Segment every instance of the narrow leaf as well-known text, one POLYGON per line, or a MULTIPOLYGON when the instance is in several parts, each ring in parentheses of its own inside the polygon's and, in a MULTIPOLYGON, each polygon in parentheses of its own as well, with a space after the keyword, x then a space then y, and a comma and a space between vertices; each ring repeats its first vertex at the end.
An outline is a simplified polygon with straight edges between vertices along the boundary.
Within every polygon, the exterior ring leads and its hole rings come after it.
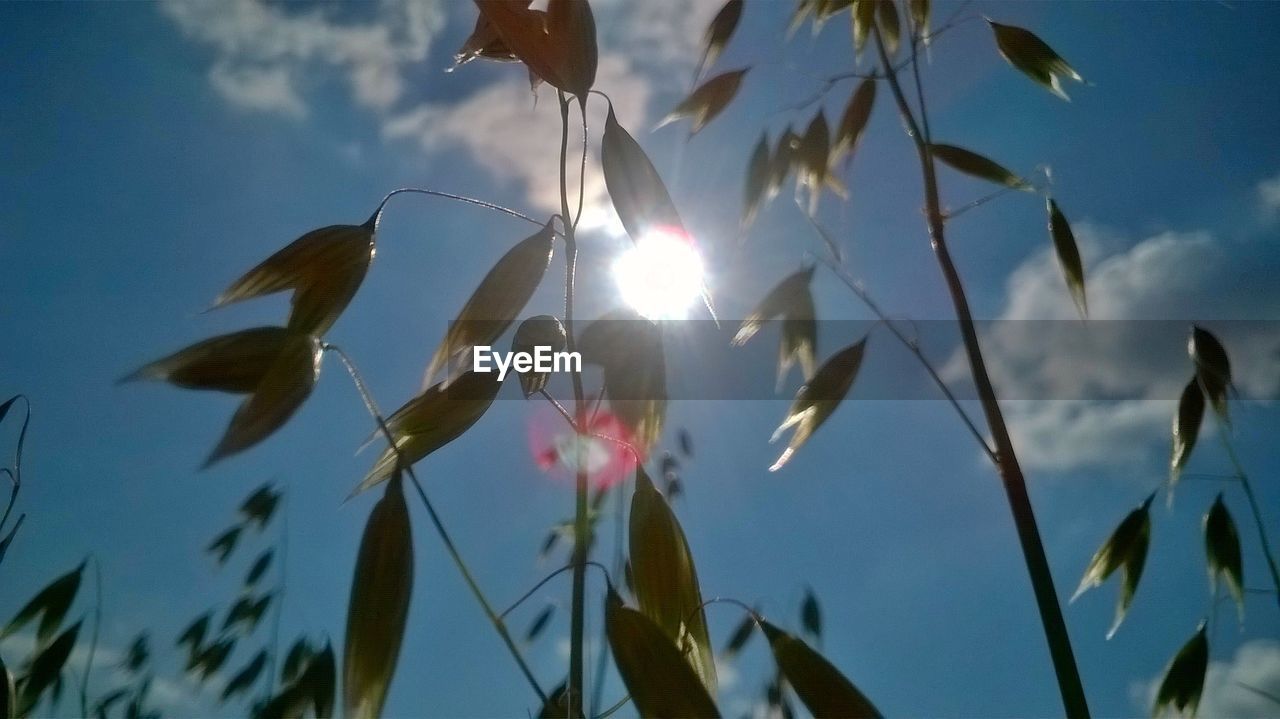
POLYGON ((1063 275, 1073 299, 1082 317, 1087 317, 1087 306, 1083 265, 1073 233, 1069 224, 1054 200, 1050 198, 1045 201, 1049 217, 1049 231, 1063 275))
POLYGON ((870 78, 861 82, 852 95, 837 127, 828 162, 829 166, 835 166, 848 156, 853 154, 865 129, 873 107, 878 83, 870 78))
POLYGON ((762 630, 767 638, 779 669, 802 702, 816 719, 836 718, 879 717, 880 713, 867 697, 834 666, 802 640, 781 630, 768 622, 761 622, 762 630))
POLYGON ((57 631, 75 598, 79 588, 85 564, 82 562, 77 568, 57 578, 47 585, 21 608, 0 633, 0 639, 8 637, 37 617, 40 619, 36 635, 37 643, 42 644, 57 631))
POLYGON ((145 366, 122 379, 121 382, 141 380, 161 380, 185 388, 203 390, 216 390, 234 393, 249 393, 255 390, 280 355, 289 335, 289 331, 281 327, 258 327, 216 337, 197 343, 145 366))
MULTIPOLYGON (((501 386, 497 372, 480 373, 468 371, 446 387, 440 382, 408 402, 387 418, 387 427, 395 439, 396 449, 388 448, 384 450, 367 476, 352 492, 353 496, 390 478, 396 469, 400 453, 406 466, 413 464, 461 436, 485 414, 501 386)), ((370 441, 384 439, 379 431, 370 441)))
POLYGON ((1181 715, 1195 717, 1201 697, 1208 666, 1209 646, 1204 623, 1201 624, 1195 635, 1183 645, 1167 667, 1157 692, 1152 711, 1152 716, 1161 716, 1170 706, 1181 715))
POLYGON ((1009 63, 1032 79, 1063 99, 1070 100, 1062 88, 1061 80, 1065 78, 1083 83, 1083 78, 1060 56, 1037 36, 1029 31, 1019 27, 997 23, 988 19, 989 24, 993 31, 999 52, 1009 63))
POLYGON ((363 719, 380 716, 388 687, 394 674, 403 637, 412 592, 414 565, 410 522, 398 474, 388 484, 384 495, 371 512, 361 543, 353 579, 347 620, 343 670, 344 716, 354 719, 363 719))
POLYGON ((724 661, 732 660, 741 651, 754 633, 756 625, 755 617, 747 614, 735 628, 719 654, 724 661))
POLYGON ((891 0, 875 0, 877 7, 877 23, 884 41, 886 53, 891 57, 895 55, 899 49, 901 30, 895 2, 891 0))
POLYGON ((740 227, 743 232, 753 224, 761 204, 765 200, 769 190, 770 162, 770 151, 767 135, 763 134, 755 147, 749 161, 744 183, 743 204, 743 211, 740 227))
POLYGON ((679 521, 642 467, 637 466, 634 492, 630 508, 629 549, 636 598, 641 612, 655 623, 680 650, 712 696, 716 691, 716 673, 694 561, 679 521))
POLYGON ((634 242, 651 229, 664 229, 684 235, 684 226, 665 185, 648 157, 634 139, 618 122, 610 104, 602 141, 601 162, 607 190, 623 226, 634 242))
POLYGON ((1118 569, 1122 569, 1122 582, 1113 623, 1107 634, 1108 639, 1112 637, 1122 622, 1131 604, 1142 574, 1149 544, 1151 527, 1149 508, 1154 496, 1153 492, 1142 504, 1127 515, 1093 556, 1071 601, 1075 599, 1089 589, 1100 585, 1118 569))
POLYGON ((286 290, 294 290, 288 328, 296 333, 322 335, 328 330, 351 301, 363 281, 374 253, 376 228, 380 215, 378 211, 364 225, 334 225, 309 232, 276 253, 238 279, 215 300, 214 308, 286 290))
POLYGON ((212 612, 206 612, 195 619, 186 627, 175 642, 176 646, 187 646, 194 654, 198 649, 203 643, 212 618, 212 612))
POLYGON ((693 118, 689 136, 695 135, 726 108, 739 90, 742 79, 750 68, 744 68, 722 73, 708 80, 698 87, 659 122, 657 128, 683 118, 693 118))
POLYGON ((1224 419, 1228 420, 1228 391, 1232 385, 1231 366, 1225 347, 1212 333, 1199 326, 1193 326, 1191 336, 1188 342, 1188 351, 1196 367, 1198 379, 1218 415, 1224 419))
POLYGON ((81 622, 77 622, 59 635, 52 642, 40 649, 32 660, 21 687, 18 715, 25 715, 38 704, 42 694, 60 681, 62 671, 75 645, 81 622))
POLYGON ((856 343, 845 348, 834 355, 816 372, 812 380, 799 389, 785 419, 775 432, 771 441, 776 441, 786 429, 795 428, 787 448, 769 470, 776 471, 786 464, 792 456, 836 409, 851 387, 858 373, 867 341, 865 337, 856 343))
POLYGON ((242 529, 242 525, 234 525, 220 534, 207 546, 205 551, 215 556, 219 564, 224 564, 232 554, 238 542, 242 529))
POLYGON ((772 197, 778 193, 792 172, 796 170, 798 159, 798 149, 801 139, 789 126, 779 137, 770 160, 769 181, 766 197, 772 197))
POLYGON ((481 281, 450 326, 445 338, 433 356, 426 371, 424 386, 430 386, 437 374, 451 361, 469 357, 475 345, 491 345, 514 321, 527 303, 539 284, 551 259, 554 235, 553 225, 549 221, 543 229, 517 244, 500 258, 481 281))
POLYGON ((610 588, 605 607, 606 635, 619 673, 641 718, 654 719, 679 717, 683 719, 718 718, 720 714, 701 680, 663 630, 644 614, 624 606, 620 597, 610 588))
POLYGON ((605 392, 614 415, 628 430, 627 440, 641 453, 647 452, 659 440, 665 421, 668 397, 667 390, 664 340, 661 326, 630 310, 619 310, 607 314, 585 327, 578 337, 576 347, 585 362, 603 367, 605 392))
POLYGON ((273 489, 269 482, 263 485, 252 493, 244 500, 239 509, 240 514, 244 516, 246 520, 256 523, 259 529, 263 529, 270 521, 279 502, 281 495, 273 489))
POLYGON ((526 632, 525 637, 525 642, 533 642, 549 625, 554 612, 554 605, 548 605, 536 615, 534 619, 530 624, 526 632))
POLYGON ((793 364, 799 363, 805 381, 813 380, 815 369, 816 333, 816 315, 811 290, 811 282, 815 267, 811 266, 790 275, 775 285, 756 307, 747 316, 731 342, 736 346, 741 346, 751 339, 767 321, 780 316, 784 320, 778 361, 777 384, 779 388, 793 364))
POLYGON ((1208 572, 1211 586, 1216 596, 1217 579, 1220 575, 1225 578, 1228 589, 1236 603, 1242 621, 1244 610, 1244 589, 1241 546, 1236 525, 1225 505, 1220 492, 1214 503, 1203 519, 1203 528, 1208 572))
POLYGON ((732 36, 740 20, 744 4, 743 0, 728 0, 717 13, 705 32, 703 40, 704 51, 695 71, 695 79, 700 76, 705 68, 713 66, 732 36))
POLYGON ((283 426, 309 396, 319 375, 323 353, 318 339, 313 336, 292 334, 287 337, 279 355, 270 367, 253 393, 243 401, 233 416, 225 433, 205 464, 206 467, 224 458, 254 446, 283 426))
POLYGON ((234 696, 243 694, 250 690, 262 672, 266 662, 267 655, 265 650, 260 650, 253 659, 249 662, 228 681, 221 695, 221 701, 225 702, 234 696))
POLYGON ((1193 377, 1184 388, 1173 423, 1172 431, 1173 447, 1170 464, 1171 478, 1171 485, 1176 482, 1189 459, 1196 442, 1203 419, 1205 405, 1203 393, 1196 377, 1193 377))
POLYGON ((925 38, 926 44, 929 36, 929 24, 931 13, 931 0, 909 0, 909 8, 915 28, 925 38))
POLYGON ((801 625, 805 632, 815 639, 821 640, 822 632, 821 610, 817 598, 812 589, 808 588, 801 606, 801 625))
POLYGON ((995 162, 983 156, 963 148, 952 145, 934 144, 930 146, 932 154, 935 158, 963 173, 1017 190, 1030 191, 1035 190, 1031 184, 995 162))
POLYGON ((594 83, 598 62, 594 19, 587 0, 550 0, 545 14, 527 7, 527 3, 505 0, 477 0, 477 4, 507 48, 535 74, 553 86, 584 99, 594 83))

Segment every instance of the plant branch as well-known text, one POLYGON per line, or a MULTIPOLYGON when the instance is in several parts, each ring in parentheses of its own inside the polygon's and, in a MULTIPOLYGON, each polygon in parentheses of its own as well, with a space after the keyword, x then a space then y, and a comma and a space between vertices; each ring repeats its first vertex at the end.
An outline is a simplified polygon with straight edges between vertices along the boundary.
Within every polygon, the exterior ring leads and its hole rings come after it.
POLYGON ((399 188, 388 193, 379 204, 374 214, 376 218, 391 198, 399 194, 407 193, 418 194, 452 200, 496 211, 540 227, 544 227, 544 223, 537 220, 530 216, 523 213, 498 204, 466 196, 446 192, 417 188, 399 188))
POLYGON ((95 577, 95 602, 93 616, 93 629, 87 653, 84 672, 81 681, 79 697, 82 716, 90 716, 88 709, 88 686, 99 640, 102 611, 102 603, 103 597, 101 571, 100 563, 95 556, 90 556, 93 561, 95 577))
MULTIPOLYGON (((570 640, 570 664, 565 696, 568 716, 574 716, 575 701, 581 708, 583 693, 583 661, 585 605, 585 569, 589 547, 588 501, 587 474, 582 451, 577 453, 577 465, 575 487, 574 542, 571 561, 573 565, 570 640)), ((569 101, 561 90, 558 94, 562 125, 559 171, 561 210, 566 250, 565 306, 566 348, 571 353, 576 351, 573 317, 577 257, 576 224, 570 222, 567 178, 569 115, 569 101)), ((574 370, 572 377, 574 400, 574 413, 579 427, 583 426, 586 408, 581 373, 574 370)), ((586 97, 581 99, 584 118, 586 97)), ((580 432, 577 441, 581 442, 580 432)))
MULTIPOLYGON (((960 276, 947 248, 933 157, 928 141, 908 104, 897 76, 889 75, 887 79, 908 133, 915 145, 920 162, 925 194, 927 228, 931 244, 943 275, 956 313, 972 375, 995 446, 998 472, 1006 493, 1031 581, 1067 717, 1087 719, 1089 710, 1067 629, 1022 472, 993 386, 988 375, 967 297, 960 276)), ((873 22, 872 35, 882 66, 889 67, 890 63, 879 28, 873 22)), ((921 116, 927 116, 923 91, 919 95, 921 116)), ((918 52, 913 47, 912 62, 918 64, 918 52)))
POLYGON ((1228 435, 1229 427, 1215 412, 1215 416, 1218 426, 1218 434, 1249 504, 1261 546, 1276 592, 1276 599, 1280 604, 1280 572, 1268 538, 1260 507, 1248 476, 1240 460, 1228 435))
POLYGON ((336 354, 350 376, 368 411, 377 424, 380 432, 387 440, 392 450, 396 453, 399 467, 409 476, 414 487, 448 553, 459 570, 465 582, 543 705, 547 704, 547 696, 540 686, 500 617, 495 612, 461 555, 411 466, 406 462, 372 395, 355 365, 340 347, 326 343, 322 349, 336 354))

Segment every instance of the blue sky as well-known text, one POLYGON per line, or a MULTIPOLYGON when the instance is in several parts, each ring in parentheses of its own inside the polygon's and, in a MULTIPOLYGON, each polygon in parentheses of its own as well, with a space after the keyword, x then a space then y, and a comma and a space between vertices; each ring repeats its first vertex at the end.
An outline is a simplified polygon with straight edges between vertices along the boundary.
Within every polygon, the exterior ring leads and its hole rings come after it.
MULTIPOLYGON (((0 396, 23 391, 34 405, 20 508, 29 516, 2 568, 0 615, 7 616, 39 586, 92 551, 101 561, 106 591, 104 642, 118 650, 141 628, 151 628, 171 690, 183 690, 168 642, 194 614, 230 598, 240 570, 218 571, 200 549, 229 521, 240 498, 267 479, 287 487, 288 576, 282 632, 341 635, 358 537, 373 498, 341 502, 373 459, 352 454, 371 426, 348 379, 331 363, 298 418, 263 445, 204 472, 197 471, 234 408, 234 399, 114 381, 142 363, 197 339, 283 317, 282 297, 200 314, 240 272, 312 227, 363 221, 387 190, 412 184, 485 197, 542 216, 551 214, 559 127, 554 98, 543 92, 535 106, 520 69, 476 64, 445 74, 476 13, 471 4, 240 4, 25 4, 0 7, 0 396)), ((824 601, 827 654, 889 714, 986 716, 1049 715, 1061 709, 1003 493, 962 427, 941 401, 858 401, 853 397, 780 474, 765 471, 778 451, 766 442, 786 405, 762 400, 676 402, 669 425, 689 427, 697 446, 677 508, 697 557, 704 594, 744 599, 793 624, 806 585, 824 601)), ((1024 173, 1044 164, 1086 255, 1092 318, 1213 321, 1279 319, 1280 95, 1274 92, 1280 7, 1272 4, 977 3, 969 12, 1034 29, 1090 79, 1064 104, 1004 64, 982 21, 965 22, 938 40, 925 76, 935 137, 979 150, 1024 173)), ((807 124, 813 110, 779 110, 810 98, 822 76, 853 67, 843 16, 814 38, 806 27, 784 48, 780 41, 790 3, 752 1, 719 69, 755 65, 734 106, 686 145, 682 126, 646 131, 685 91, 711 2, 598 3, 602 58, 598 84, 654 159, 707 254, 723 315, 737 317, 819 246, 784 193, 760 219, 738 264, 730 256, 745 163, 761 129, 807 124)), ((1003 367, 1030 367, 1030 388, 1052 387, 1064 363, 1128 400, 1109 402, 1018 401, 1007 405, 1062 598, 1068 598, 1096 545, 1163 477, 1172 392, 1186 378, 1160 359, 1184 350, 1125 340, 1066 358, 1046 356, 1039 341, 1017 333, 988 338, 997 384, 1003 367)), ((388 207, 368 281, 329 337, 357 359, 384 408, 410 397, 447 323, 494 259, 530 231, 509 217, 405 195, 388 207)), ((505 604, 553 567, 535 561, 546 527, 570 514, 572 493, 534 468, 523 439, 534 406, 503 400, 466 436, 418 467, 488 595, 505 604)), ((1148 685, 1207 611, 1198 519, 1221 486, 1188 481, 1171 509, 1158 507, 1147 573, 1125 626, 1106 642, 1116 587, 1095 590, 1065 609, 1094 713, 1143 715, 1148 685)), ((516 716, 530 706, 528 691, 415 506, 418 581, 389 716, 516 716)), ((920 223, 918 166, 885 94, 852 166, 848 204, 824 197, 821 217, 845 243, 855 272, 894 316, 945 320, 951 311, 920 223)), ((1069 319, 1073 310, 1049 252, 1040 202, 1007 196, 951 223, 952 248, 981 318, 1069 319)), ((1268 596, 1250 596, 1241 634, 1225 609, 1215 632, 1207 713, 1247 715, 1267 708, 1232 685, 1239 678, 1280 692, 1280 617, 1268 596)), ((1257 484, 1272 532, 1280 531, 1275 405, 1244 401, 1236 409, 1235 441, 1257 484)), ((617 302, 605 268, 624 241, 611 235, 595 158, 588 167, 593 229, 584 240, 583 309, 591 317, 617 302)), ((1244 397, 1276 396, 1277 333, 1231 334, 1223 324, 1244 397)), ((721 697, 726 712, 739 715, 767 675, 766 656, 753 646, 721 697)), ((529 649, 544 686, 561 678, 568 612, 558 612, 551 637, 529 649)), ((867 318, 831 277, 818 276, 818 313, 825 318, 867 318)), ((1245 541, 1246 584, 1266 586, 1243 498, 1226 488, 1245 541)), ((945 173, 944 200, 955 207, 987 192, 976 182, 945 173)), ((558 311, 559 255, 527 314, 558 311)), ((1226 459, 1208 437, 1192 463, 1199 472, 1226 472, 1226 459)), ((718 642, 739 617, 723 606, 710 610, 718 642)), ((852 87, 840 83, 824 99, 828 115, 837 118, 852 87)), ((212 689, 173 709, 217 713, 212 689)), ((537 600, 567 604, 568 582, 552 582, 537 600)), ((822 355, 853 338, 819 338, 822 355)))

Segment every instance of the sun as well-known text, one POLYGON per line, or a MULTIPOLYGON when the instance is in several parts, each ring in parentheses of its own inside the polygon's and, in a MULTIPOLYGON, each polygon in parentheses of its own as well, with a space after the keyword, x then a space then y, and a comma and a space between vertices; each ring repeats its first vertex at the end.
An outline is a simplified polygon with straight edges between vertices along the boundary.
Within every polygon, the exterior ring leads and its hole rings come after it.
POLYGON ((613 262, 612 272, 616 285, 623 299, 632 309, 652 320, 685 319, 691 307, 702 297, 704 289, 704 269, 702 260, 691 238, 682 232, 656 228, 646 233, 631 247, 613 262))

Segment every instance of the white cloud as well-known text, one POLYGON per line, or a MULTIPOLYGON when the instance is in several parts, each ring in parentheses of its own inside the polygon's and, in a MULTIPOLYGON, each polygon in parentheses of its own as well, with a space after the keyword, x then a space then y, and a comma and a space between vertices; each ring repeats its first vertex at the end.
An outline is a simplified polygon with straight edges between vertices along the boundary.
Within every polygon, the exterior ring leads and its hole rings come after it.
POLYGON ((254 0, 215 2, 207 0, 170 0, 159 6, 189 39, 213 49, 216 55, 209 79, 227 101, 247 109, 298 116, 305 115, 304 90, 335 70, 344 75, 354 100, 362 106, 380 111, 394 105, 404 95, 406 68, 425 59, 433 38, 443 26, 444 6, 434 2, 393 2, 388 0, 359 9, 373 8, 373 18, 347 21, 337 18, 331 5, 299 11, 286 4, 267 4, 254 0))
MULTIPOLYGON (((1085 257, 1090 321, 1078 321, 1055 258, 1046 250, 1035 253, 1009 276, 1006 303, 996 323, 984 327, 983 344, 990 374, 1002 396, 1022 400, 1006 402, 1010 426, 1020 458, 1028 467, 1058 471, 1121 466, 1146 460, 1167 449, 1169 426, 1177 395, 1191 371, 1184 347, 1185 328, 1195 321, 1228 318, 1272 318, 1280 314, 1280 295, 1272 284, 1239 282, 1257 255, 1248 245, 1230 246, 1205 232, 1163 232, 1105 257, 1103 247, 1124 246, 1121 237, 1082 222, 1075 229, 1085 257)), ((1232 356, 1235 383, 1245 397, 1272 396, 1280 389, 1280 335, 1270 327, 1221 325, 1219 331, 1232 356)), ((967 365, 962 355, 952 355, 943 374, 954 382, 967 377, 967 365)))
POLYGON ((1271 218, 1280 217, 1280 174, 1260 182, 1257 186, 1258 199, 1265 215, 1271 218))
MULTIPOLYGON (((210 81, 221 96, 238 107, 300 118, 307 115, 307 92, 336 72, 345 77, 353 103, 376 112, 386 140, 410 142, 430 154, 462 147, 499 182, 510 182, 525 190, 530 206, 549 213, 560 210, 558 182, 559 116, 554 95, 545 88, 535 105, 524 72, 517 67, 458 101, 406 104, 405 91, 409 70, 426 59, 435 36, 443 29, 446 11, 458 10, 460 25, 471 26, 476 10, 471 4, 385 1, 373 6, 372 18, 342 18, 328 6, 305 10, 253 0, 218 3, 195 0, 167 0, 162 10, 190 40, 215 50, 210 81)), ((601 54, 596 87, 610 94, 620 121, 635 132, 651 122, 651 101, 658 90, 682 91, 700 51, 701 36, 719 4, 700 0, 599 0, 593 3, 601 54)), ((597 158, 588 158, 584 230, 617 222, 606 202, 597 158)), ((596 100, 589 120, 595 148, 603 121, 602 103, 596 100)))
MULTIPOLYGON (((1226 718, 1239 719, 1274 717, 1280 714, 1280 703, 1257 692, 1264 692, 1273 696, 1280 696, 1280 642, 1268 640, 1255 640, 1241 645, 1231 661, 1213 661, 1208 668, 1203 695, 1199 707, 1198 716, 1208 719, 1226 718)), ((1135 705, 1145 712, 1151 707, 1162 677, 1156 676, 1150 680, 1136 684, 1132 693, 1135 705)))

